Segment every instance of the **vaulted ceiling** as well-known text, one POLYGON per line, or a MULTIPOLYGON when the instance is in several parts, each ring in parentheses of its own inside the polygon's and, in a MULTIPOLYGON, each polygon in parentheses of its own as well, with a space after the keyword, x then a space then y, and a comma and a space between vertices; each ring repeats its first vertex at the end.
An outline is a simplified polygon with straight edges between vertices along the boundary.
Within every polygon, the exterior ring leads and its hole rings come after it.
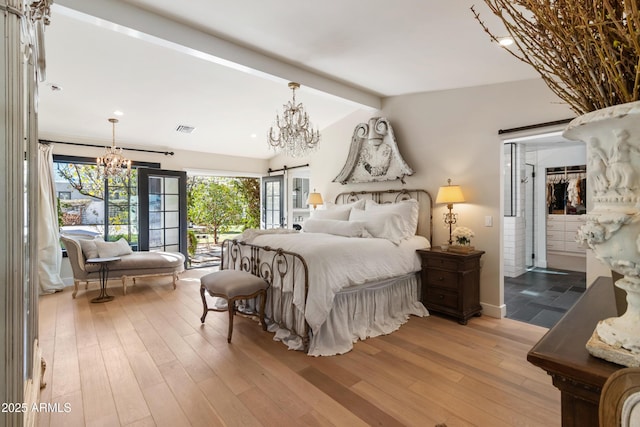
MULTIPOLYGON (((47 75, 40 88, 39 119, 40 137, 45 139, 106 144, 111 141, 111 125, 107 120, 116 109, 123 112, 115 131, 118 144, 153 149, 180 149, 261 158, 273 156, 264 139, 276 115, 292 95, 286 83, 297 80, 302 86, 295 96, 304 104, 315 126, 321 130, 361 108, 379 109, 384 97, 497 83, 538 77, 535 72, 489 41, 469 9, 474 1, 410 0, 327 0, 320 2, 292 0, 249 0, 241 1, 197 0, 56 0, 50 25, 46 31, 47 75), (196 128, 190 135, 175 131, 179 124, 196 128)), ((485 20, 499 32, 501 27, 480 1, 475 4, 485 20)))

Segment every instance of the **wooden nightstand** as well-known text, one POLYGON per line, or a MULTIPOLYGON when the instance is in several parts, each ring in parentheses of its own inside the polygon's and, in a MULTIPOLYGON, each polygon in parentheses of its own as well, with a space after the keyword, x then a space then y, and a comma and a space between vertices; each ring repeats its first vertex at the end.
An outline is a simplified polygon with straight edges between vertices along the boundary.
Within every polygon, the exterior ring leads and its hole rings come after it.
POLYGON ((428 310, 449 315, 459 319, 459 323, 465 325, 470 317, 481 314, 482 308, 479 301, 480 267, 480 259, 484 252, 476 250, 466 254, 441 251, 438 246, 431 249, 421 249, 417 250, 422 260, 422 270, 421 274, 422 286, 422 301, 428 310))

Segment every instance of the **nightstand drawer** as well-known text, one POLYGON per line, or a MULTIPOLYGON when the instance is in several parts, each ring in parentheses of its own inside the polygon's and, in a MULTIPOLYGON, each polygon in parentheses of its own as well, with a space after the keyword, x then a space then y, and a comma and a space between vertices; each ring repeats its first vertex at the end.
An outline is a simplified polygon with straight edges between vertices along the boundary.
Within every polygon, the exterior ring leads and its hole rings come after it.
POLYGON ((458 288, 458 273, 454 271, 449 271, 432 268, 426 269, 426 275, 427 285, 433 286, 444 287, 454 289, 454 290, 458 288))
POLYGON ((427 288, 426 296, 425 301, 427 305, 432 304, 443 307, 449 307, 447 308, 457 309, 458 305, 458 293, 441 289, 433 288, 427 288))
POLYGON ((423 260, 423 266, 429 268, 427 267, 432 267, 440 269, 450 270, 454 270, 454 271, 458 269, 458 261, 454 259, 449 259, 437 257, 430 257, 423 260))

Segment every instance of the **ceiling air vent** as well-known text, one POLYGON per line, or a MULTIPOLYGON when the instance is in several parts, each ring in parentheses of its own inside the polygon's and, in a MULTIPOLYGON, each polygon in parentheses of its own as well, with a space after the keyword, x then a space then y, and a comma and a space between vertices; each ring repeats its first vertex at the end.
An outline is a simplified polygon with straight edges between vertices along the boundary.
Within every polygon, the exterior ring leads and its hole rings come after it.
POLYGON ((195 130, 195 127, 191 126, 183 125, 179 125, 176 127, 176 131, 182 133, 190 134, 191 133, 195 130))

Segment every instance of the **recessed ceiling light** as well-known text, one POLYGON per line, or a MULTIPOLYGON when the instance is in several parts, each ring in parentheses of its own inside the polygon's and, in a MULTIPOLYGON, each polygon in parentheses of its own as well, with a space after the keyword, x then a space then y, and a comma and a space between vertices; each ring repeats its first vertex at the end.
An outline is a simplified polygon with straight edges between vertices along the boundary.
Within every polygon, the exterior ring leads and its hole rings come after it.
POLYGON ((125 114, 123 112, 119 110, 116 110, 113 113, 114 115, 121 116, 125 114))
POLYGON ((253 133, 249 136, 251 136, 251 138, 256 138, 257 136, 257 134, 253 133))
POLYGON ((509 46, 513 44, 514 42, 514 40, 510 37, 503 37, 499 39, 499 44, 502 46, 509 46))

